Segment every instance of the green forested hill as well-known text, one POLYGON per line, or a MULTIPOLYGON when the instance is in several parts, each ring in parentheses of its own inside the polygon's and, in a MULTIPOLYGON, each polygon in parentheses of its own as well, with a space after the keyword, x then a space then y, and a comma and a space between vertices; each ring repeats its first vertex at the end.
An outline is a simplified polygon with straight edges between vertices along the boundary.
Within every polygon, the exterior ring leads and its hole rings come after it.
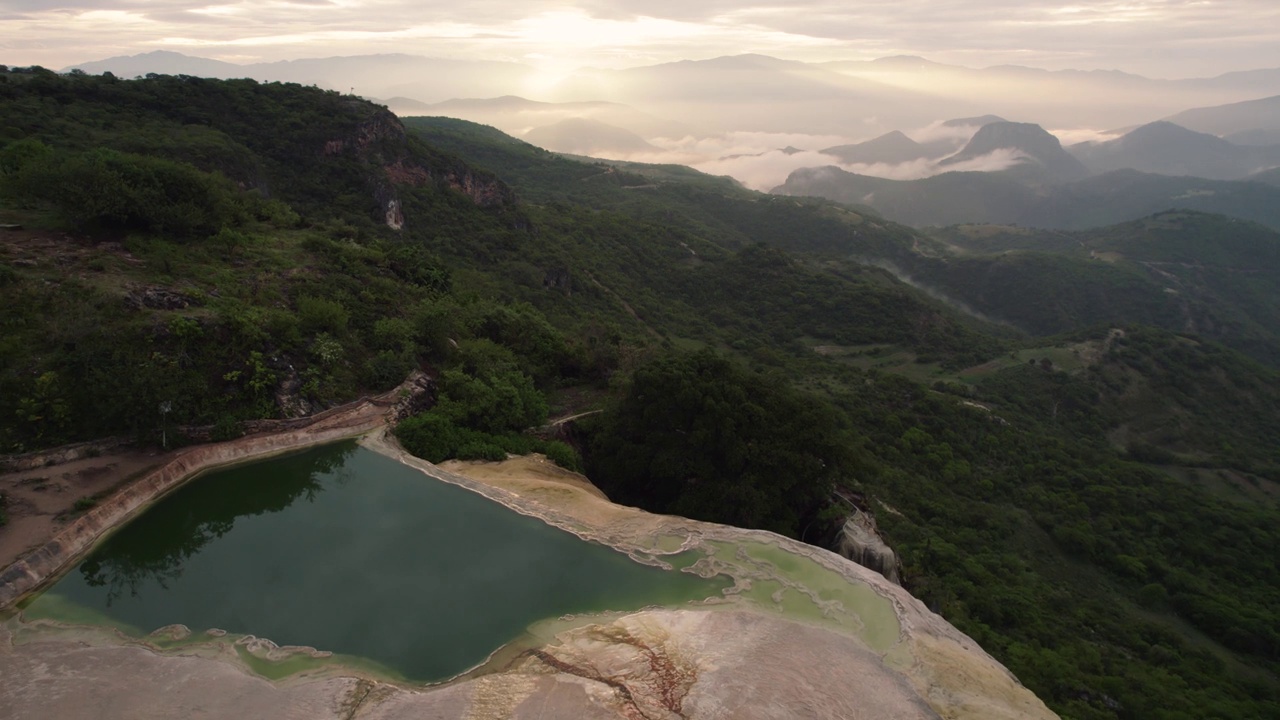
POLYGON ((839 202, 869 205, 887 217, 918 227, 974 223, 1012 224, 1053 229, 1084 229, 1124 222, 1173 208, 1229 215, 1280 229, 1280 189, 1265 182, 1211 180, 1195 177, 1157 175, 1130 170, 1119 170, 1044 189, 1033 186, 1006 172, 950 172, 920 179, 900 181, 854 174, 831 166, 796 170, 774 192, 782 195, 823 197, 839 202))
POLYGON ((899 262, 911 276, 975 308, 1035 334, 1049 335, 1084 326, 1140 322, 1213 338, 1274 366, 1280 365, 1280 233, 1259 225, 1222 216, 1172 210, 1130 223, 1084 231, 1068 232, 1001 226, 963 226, 939 229, 930 233, 947 247, 932 256, 899 256, 899 262))
POLYGON ((407 129, 430 143, 461 155, 469 162, 499 174, 529 202, 586 204, 597 209, 610 209, 667 226, 689 230, 731 249, 760 242, 787 250, 832 254, 876 256, 889 253, 898 246, 911 244, 914 233, 906 227, 886 222, 874 215, 865 216, 824 200, 787 198, 745 190, 732 179, 710 176, 687 168, 606 161, 579 161, 553 154, 487 128, 464 121, 447 118, 413 117, 405 119, 407 129))
POLYGON ((401 441, 426 457, 488 457, 540 447, 570 466, 580 461, 609 495, 655 509, 769 528, 822 544, 840 523, 835 487, 864 496, 904 560, 906 587, 986 647, 1065 718, 1271 718, 1280 714, 1280 574, 1275 557, 1280 521, 1275 372, 1199 335, 1154 328, 1161 316, 1086 318, 1061 305, 1061 335, 1041 339, 966 315, 858 259, 894 260, 949 252, 909 229, 827 203, 753 194, 728 181, 674 168, 612 165, 555 157, 480 125, 437 119, 400 121, 357 99, 298 86, 156 77, 130 82, 36 72, 0 74, 0 224, 23 226, 0 231, 0 445, 8 452, 115 433, 155 442, 162 426, 214 424, 217 436, 234 434, 239 420, 304 411, 393 386, 414 366, 437 376, 438 405, 401 425, 401 441), (605 410, 574 430, 575 451, 521 435, 552 411, 583 409, 586 401, 605 410))

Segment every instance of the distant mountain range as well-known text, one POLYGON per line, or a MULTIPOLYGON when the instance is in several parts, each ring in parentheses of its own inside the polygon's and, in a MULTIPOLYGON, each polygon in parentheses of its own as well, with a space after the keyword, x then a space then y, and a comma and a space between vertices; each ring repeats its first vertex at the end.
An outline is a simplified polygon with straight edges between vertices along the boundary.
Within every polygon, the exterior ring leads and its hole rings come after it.
POLYGON ((1168 121, 1189 129, 1218 136, 1239 145, 1265 145, 1280 144, 1280 95, 1214 107, 1198 108, 1185 111, 1169 117, 1168 121))
POLYGON ((1099 173, 1128 168, 1157 174, 1201 177, 1227 180, 1240 179, 1280 165, 1280 145, 1249 147, 1234 144, 1216 136, 1191 130, 1168 121, 1160 121, 1140 127, 1114 140, 1098 143, 1085 143, 1071 147, 1070 151, 1092 172, 1099 173))
POLYGON ((898 221, 926 225, 960 222, 1012 222, 1050 227, 1079 227, 1123 221, 1174 207, 1225 213, 1274 225, 1280 216, 1274 169, 1280 162, 1280 94, 1280 69, 1265 69, 1210 78, 1170 81, 1116 72, 1047 71, 1013 66, 970 69, 905 56, 866 62, 804 63, 753 54, 621 69, 581 68, 556 79, 522 63, 449 60, 400 54, 323 58, 242 65, 162 51, 78 65, 86 73, 110 72, 127 77, 156 73, 292 82, 379 97, 401 115, 444 115, 489 124, 551 150, 578 155, 661 158, 662 151, 692 138, 757 136, 746 144, 732 140, 710 145, 708 159, 726 163, 714 171, 736 173, 731 163, 770 165, 768 186, 820 153, 854 171, 919 180, 887 180, 828 167, 796 170, 777 191, 788 194, 812 194, 871 207, 898 221), (1066 148, 1047 128, 1134 128, 1066 148), (872 137, 867 141, 806 148, 803 138, 872 137))
MULTIPOLYGON (((892 133, 864 143, 828 148, 822 152, 844 163, 847 169, 833 165, 795 170, 774 193, 817 196, 875 210, 894 220, 919 226, 940 226, 961 223, 1012 223, 1037 227, 1078 229, 1125 221, 1173 208, 1222 213, 1280 228, 1280 145, 1244 146, 1164 120, 1143 125, 1108 140, 1079 143, 1064 150, 1056 137, 1035 124, 997 121, 983 124, 961 151, 940 158, 903 133, 892 133), (858 169, 875 163, 892 164, 932 177, 910 180, 894 180, 857 173, 858 169), (914 164, 923 159, 929 163, 922 171, 914 164)), ((1266 130, 1271 99, 1262 102, 1188 112, 1182 117, 1223 130, 1266 130)), ((972 119, 949 121, 940 126, 961 126, 972 119)), ((892 175, 892 167, 876 175, 892 175)))
POLYGON ((126 77, 156 73, 227 77, 251 77, 265 81, 287 81, 382 98, 403 97, 430 104, 457 98, 519 96, 547 102, 607 101, 628 104, 659 116, 679 118, 702 132, 748 131, 793 132, 867 137, 896 129, 922 127, 941 118, 996 114, 1053 127, 1127 127, 1166 117, 1190 107, 1204 107, 1280 95, 1280 69, 1266 69, 1195 80, 1156 80, 1118 72, 1047 71, 1013 66, 973 69, 932 63, 918 58, 890 58, 869 62, 803 63, 754 54, 613 70, 583 68, 552 79, 535 67, 518 63, 450 60, 398 54, 324 58, 241 65, 159 51, 80 64, 74 67, 92 73, 108 71, 126 77))

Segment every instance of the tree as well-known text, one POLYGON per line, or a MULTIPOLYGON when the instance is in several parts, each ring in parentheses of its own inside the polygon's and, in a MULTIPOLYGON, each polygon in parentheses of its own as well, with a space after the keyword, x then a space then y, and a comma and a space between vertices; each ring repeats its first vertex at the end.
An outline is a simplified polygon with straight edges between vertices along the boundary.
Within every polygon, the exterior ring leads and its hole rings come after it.
POLYGON ((854 471, 850 439, 840 418, 823 400, 805 395, 774 379, 754 375, 708 350, 696 354, 665 357, 638 369, 624 399, 603 417, 588 446, 587 473, 620 502, 638 504, 648 509, 741 526, 764 528, 795 536, 803 518, 822 509, 835 483, 854 471))

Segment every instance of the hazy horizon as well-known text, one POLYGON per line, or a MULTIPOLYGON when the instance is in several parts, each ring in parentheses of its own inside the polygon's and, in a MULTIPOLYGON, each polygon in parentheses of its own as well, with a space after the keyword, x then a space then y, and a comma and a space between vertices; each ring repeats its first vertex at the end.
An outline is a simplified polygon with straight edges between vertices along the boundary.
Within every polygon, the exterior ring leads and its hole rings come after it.
POLYGON ((979 126, 945 126, 942 121, 991 115, 1043 126, 1066 144, 1115 137, 1115 131, 1151 123, 1184 111, 1280 95, 1280 4, 1269 0, 1085 0, 1030 4, 1016 0, 874 0, 849 7, 824 0, 771 4, 632 2, 621 0, 515 3, 486 0, 461 6, 393 0, 283 0, 210 3, 205 0, 10 0, 0 18, 0 63, 111 71, 126 78, 151 73, 240 77, 241 71, 211 64, 209 60, 251 67, 243 76, 323 87, 380 101, 401 115, 437 113, 488 124, 551 150, 618 160, 682 164, 768 191, 797 169, 833 165, 855 173, 908 181, 951 170, 1005 170, 1027 159, 1024 150, 1009 146, 959 164, 939 162, 962 147, 979 126), (887 160, 845 162, 821 150, 864 142, 895 129, 934 147, 887 160), (429 106, 455 100, 509 97, 536 101, 460 103, 438 110, 429 106), (1224 72, 1259 71, 1223 78, 1224 72))
POLYGON ((1017 65, 1047 69, 1116 70, 1159 79, 1214 77, 1228 72, 1280 66, 1280 6, 1269 0, 1087 0, 1030 4, 1016 0, 875 0, 852 7, 823 0, 779 4, 711 2, 699 3, 575 0, 560 2, 407 3, 402 0, 309 0, 208 2, 203 0, 62 0, 11 0, 0 13, 0 62, 61 68, 110 57, 166 50, 240 64, 322 57, 398 53, 453 59, 520 62, 552 75, 590 67, 612 69, 752 53, 807 62, 860 61, 904 55, 970 68, 1017 65))

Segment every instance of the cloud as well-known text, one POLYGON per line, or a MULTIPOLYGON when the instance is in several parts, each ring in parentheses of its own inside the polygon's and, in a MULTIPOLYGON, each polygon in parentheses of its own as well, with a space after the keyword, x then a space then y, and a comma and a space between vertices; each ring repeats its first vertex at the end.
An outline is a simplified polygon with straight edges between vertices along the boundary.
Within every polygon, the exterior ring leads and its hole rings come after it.
POLYGON ((834 167, 852 173, 897 180, 913 180, 953 171, 998 171, 1010 168, 1025 159, 1015 150, 1000 150, 962 163, 940 167, 937 159, 923 159, 897 164, 847 164, 817 150, 850 142, 846 137, 788 133, 734 132, 708 137, 660 138, 650 141, 662 149, 638 153, 598 153, 601 157, 634 162, 683 164, 712 175, 730 176, 749 188, 766 192, 782 184, 797 169, 834 167))
POLYGON ((1123 135, 1124 131, 1110 130, 1101 130, 1086 128, 1072 128, 1070 129, 1051 129, 1047 131, 1059 138, 1063 147, 1085 142, 1104 142, 1116 139, 1123 135))
POLYGON ((939 120, 919 129, 905 131, 907 135, 916 142, 923 144, 947 142, 958 147, 964 145, 981 128, 981 124, 963 125, 947 124, 954 121, 943 121, 939 120))
POLYGON ((988 154, 948 165, 943 168, 934 167, 934 171, 928 175, 938 174, 939 169, 949 172, 995 172, 1009 169, 1027 159, 1025 155, 1016 149, 1006 148, 1000 148, 988 154))
POLYGON ((1280 65, 1280 4, 1270 0, 1052 0, 1030 4, 1022 0, 800 0, 796 2, 717 0, 472 0, 53 0, 6 0, 0 19, 0 46, 10 63, 39 63, 57 67, 118 54, 133 54, 177 41, 212 49, 254 47, 260 60, 381 52, 397 52, 506 60, 532 53, 588 65, 618 66, 754 52, 806 60, 863 59, 896 54, 924 55, 942 62, 971 65, 1015 63, 1047 67, 1118 68, 1155 75, 1202 76, 1233 69, 1280 65), (435 37, 451 38, 448 48, 435 45, 435 37), (434 33, 433 27, 454 28, 456 33, 434 33))

